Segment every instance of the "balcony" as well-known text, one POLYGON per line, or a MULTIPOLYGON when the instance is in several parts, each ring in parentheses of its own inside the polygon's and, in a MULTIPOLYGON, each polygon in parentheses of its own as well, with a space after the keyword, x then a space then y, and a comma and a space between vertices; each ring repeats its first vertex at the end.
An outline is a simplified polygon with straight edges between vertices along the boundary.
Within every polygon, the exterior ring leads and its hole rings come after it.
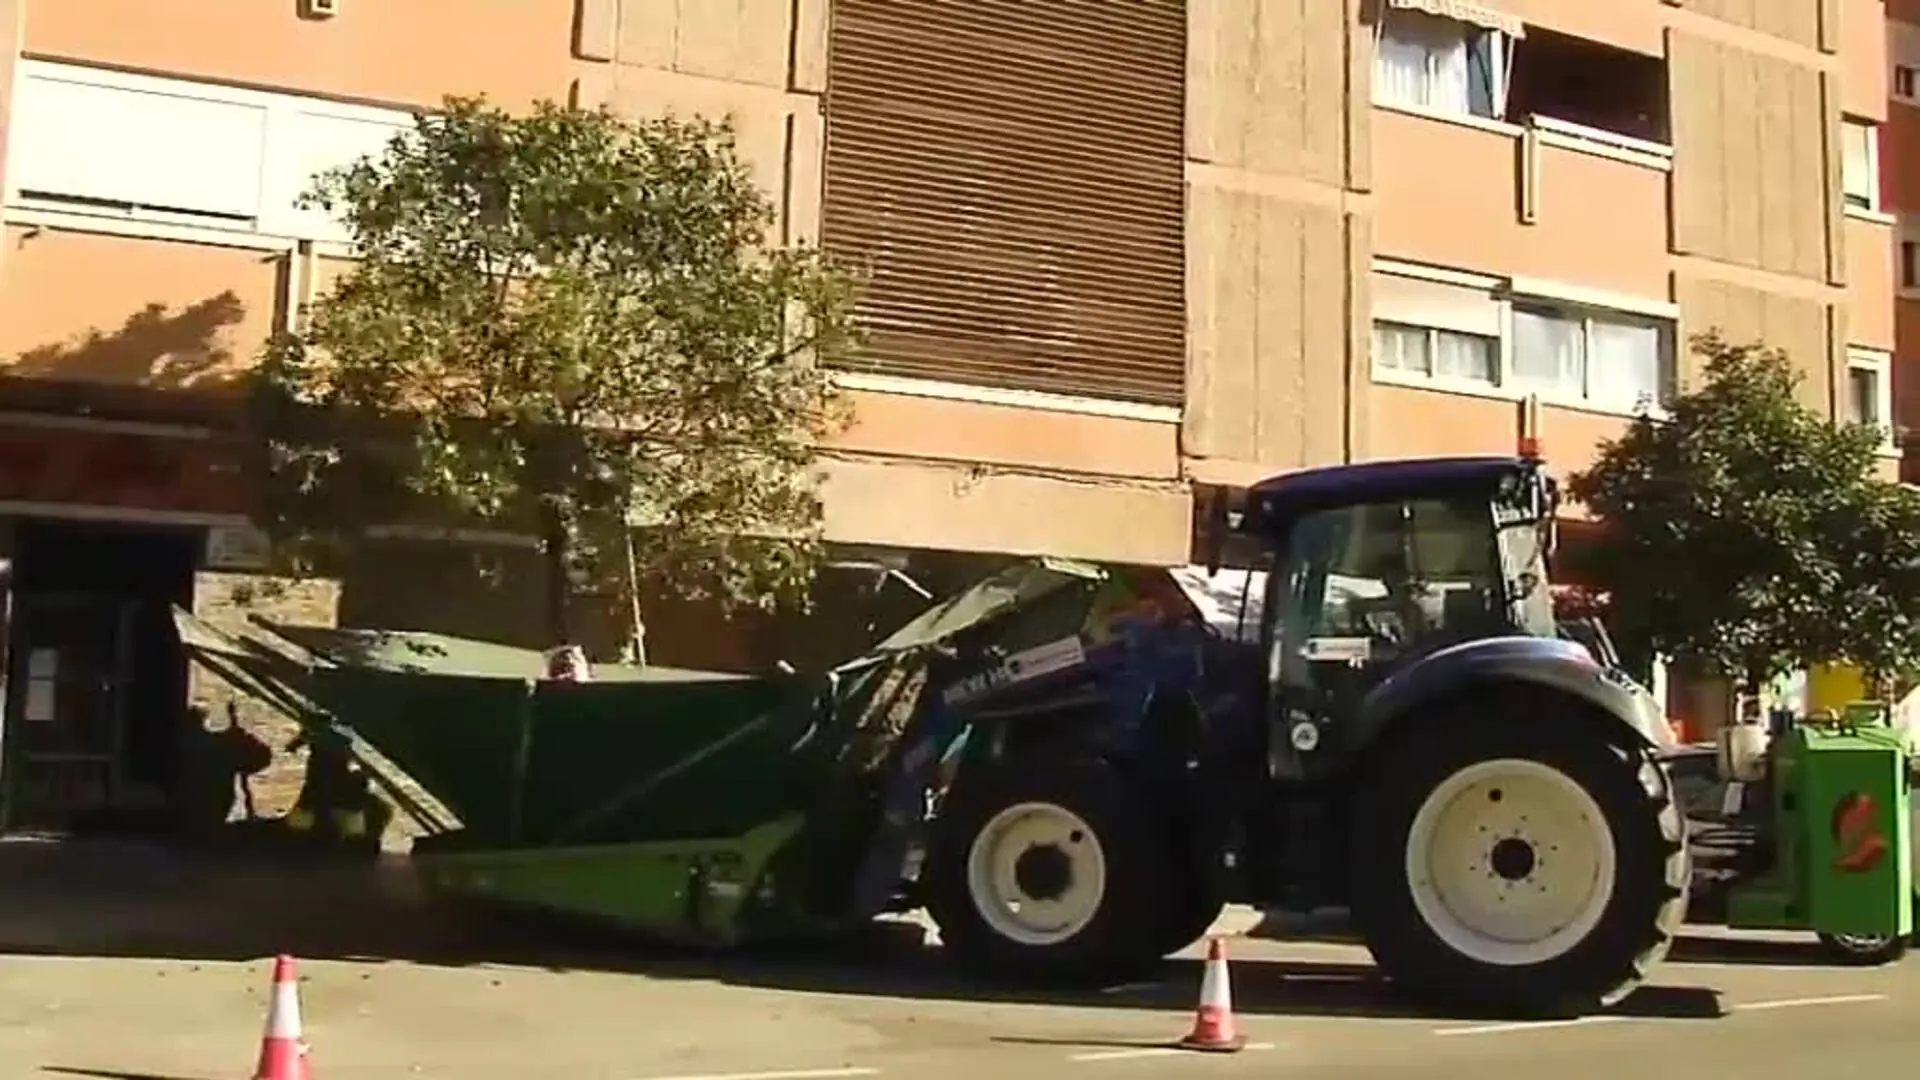
POLYGON ((1670 145, 1667 69, 1663 57, 1511 20, 1456 19, 1394 9, 1381 28, 1374 75, 1375 254, 1504 277, 1531 278, 1648 298, 1668 296, 1670 145))
POLYGON ((1668 192, 1672 152, 1658 145, 1542 117, 1518 124, 1475 117, 1443 116, 1384 107, 1374 109, 1376 197, 1375 251, 1394 258, 1517 277, 1540 278, 1644 297, 1669 295, 1668 192))

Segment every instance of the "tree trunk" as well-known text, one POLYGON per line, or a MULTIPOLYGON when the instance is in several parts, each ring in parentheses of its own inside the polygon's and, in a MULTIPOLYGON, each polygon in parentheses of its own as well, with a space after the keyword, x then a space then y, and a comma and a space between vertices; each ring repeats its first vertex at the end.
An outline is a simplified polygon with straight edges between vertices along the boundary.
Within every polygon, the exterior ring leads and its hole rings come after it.
POLYGON ((543 509, 541 542, 545 573, 546 628, 550 647, 572 645, 569 615, 569 604, 571 589, 571 529, 562 508, 549 504, 543 509))
POLYGON ((632 529, 629 525, 624 530, 624 544, 627 567, 631 622, 630 631, 631 655, 628 662, 640 666, 646 665, 645 629, 642 596, 642 586, 632 529))

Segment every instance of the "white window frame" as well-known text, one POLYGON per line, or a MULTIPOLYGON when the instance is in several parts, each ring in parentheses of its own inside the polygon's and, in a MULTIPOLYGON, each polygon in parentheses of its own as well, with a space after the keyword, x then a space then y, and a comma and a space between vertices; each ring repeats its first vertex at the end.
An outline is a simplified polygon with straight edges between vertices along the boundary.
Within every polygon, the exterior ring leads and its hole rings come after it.
POLYGON ((1908 63, 1894 62, 1889 79, 1889 96, 1892 100, 1908 104, 1913 104, 1920 100, 1920 66, 1908 63), (1906 84, 1905 89, 1900 88, 1903 80, 1906 84))
POLYGON ((1879 414, 1883 451, 1896 451, 1895 425, 1893 413, 1892 374, 1892 356, 1887 351, 1863 346, 1849 346, 1847 350, 1846 369, 1848 376, 1840 418, 1846 422, 1852 422, 1851 410, 1852 400, 1851 373, 1857 370, 1872 372, 1876 378, 1876 409, 1879 414))
POLYGON ((348 103, 315 96, 264 91, 213 83, 169 78, 47 60, 22 59, 16 67, 16 83, 38 76, 137 93, 153 93, 262 108, 267 118, 259 165, 261 175, 259 207, 251 220, 152 209, 139 206, 101 206, 71 199, 24 197, 18 187, 18 169, 9 170, 3 195, 7 219, 72 222, 79 228, 96 221, 104 231, 132 235, 149 228, 156 236, 177 234, 181 228, 211 234, 238 234, 289 242, 312 241, 335 249, 344 246, 344 235, 338 228, 316 228, 313 218, 293 203, 310 186, 312 178, 295 175, 297 155, 289 144, 303 115, 396 126, 410 123, 419 110, 348 103))
POLYGON ((1675 366, 1675 319, 1566 297, 1516 292, 1508 298, 1506 335, 1509 357, 1509 383, 1518 389, 1538 395, 1542 402, 1630 415, 1662 415, 1676 389, 1675 366), (1512 317, 1516 306, 1549 309, 1580 325, 1585 361, 1582 370, 1582 385, 1575 391, 1567 387, 1536 385, 1511 374, 1513 339, 1512 317), (1594 383, 1594 325, 1600 321, 1654 328, 1660 336, 1655 368, 1657 381, 1651 400, 1641 400, 1629 405, 1596 397, 1594 383))
POLYGON ((1456 387, 1482 391, 1498 390, 1504 385, 1503 376, 1505 348, 1500 336, 1472 333, 1451 328, 1428 326, 1396 319, 1375 316, 1370 322, 1370 360, 1373 371, 1387 374, 1387 381, 1405 382, 1414 385, 1431 385, 1443 388, 1456 387), (1481 379, 1432 371, 1441 335, 1485 341, 1491 346, 1491 370, 1489 378, 1481 379), (1372 349, 1372 336, 1383 326, 1423 332, 1426 336, 1429 371, 1421 372, 1382 365, 1377 350, 1372 349))
MULTIPOLYGON (((1371 104, 1389 109, 1442 118, 1506 124, 1505 118, 1513 55, 1514 33, 1413 8, 1400 8, 1384 4, 1372 29, 1374 51, 1369 66, 1371 104), (1395 16, 1403 19, 1412 16, 1449 22, 1458 25, 1471 53, 1478 44, 1485 43, 1488 58, 1489 100, 1490 115, 1483 116, 1469 109, 1463 112, 1412 102, 1404 102, 1383 97, 1380 90, 1379 67, 1382 43, 1395 16)), ((1427 77, 1431 80, 1435 75, 1430 62, 1427 77)))
POLYGON ((1844 206, 1850 211, 1876 214, 1881 211, 1881 172, 1878 139, 1881 126, 1873 121, 1844 115, 1841 120, 1843 169, 1842 193, 1844 206), (1865 164, 1868 184, 1865 194, 1857 195, 1852 191, 1847 163, 1849 156, 1847 144, 1850 132, 1865 132, 1865 164))
MULTIPOLYGON (((1678 311, 1676 304, 1541 280, 1520 278, 1497 278, 1469 271, 1376 258, 1371 269, 1376 273, 1486 291, 1498 309, 1499 334, 1494 378, 1491 382, 1439 375, 1426 375, 1378 365, 1374 360, 1369 333, 1369 367, 1375 383, 1514 400, 1532 397, 1547 405, 1615 416, 1664 416, 1666 406, 1677 391, 1678 311), (1652 326, 1660 330, 1659 384, 1653 402, 1624 403, 1591 397, 1592 367, 1588 365, 1578 394, 1521 380, 1515 376, 1513 314, 1515 303, 1553 308, 1581 318, 1590 358, 1593 322, 1611 320, 1652 326)), ((1383 322, 1404 327, 1417 324, 1377 314, 1368 323, 1383 322)))

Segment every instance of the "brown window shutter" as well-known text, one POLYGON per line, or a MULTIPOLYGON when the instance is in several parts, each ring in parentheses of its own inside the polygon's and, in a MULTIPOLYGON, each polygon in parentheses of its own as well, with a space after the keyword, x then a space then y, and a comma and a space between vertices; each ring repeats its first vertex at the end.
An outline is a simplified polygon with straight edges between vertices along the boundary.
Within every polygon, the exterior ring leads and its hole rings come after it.
POLYGON ((871 274, 860 308, 869 339, 861 370, 982 385, 1177 405, 1184 395, 1183 149, 1186 5, 1172 0, 835 0, 831 18, 823 236, 828 249, 871 274))

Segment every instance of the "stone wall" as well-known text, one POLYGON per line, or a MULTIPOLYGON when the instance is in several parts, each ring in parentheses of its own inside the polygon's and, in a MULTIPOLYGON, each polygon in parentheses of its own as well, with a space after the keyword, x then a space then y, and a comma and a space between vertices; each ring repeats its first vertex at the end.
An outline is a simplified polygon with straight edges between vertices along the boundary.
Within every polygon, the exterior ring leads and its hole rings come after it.
MULTIPOLYGON (((281 817, 293 804, 301 785, 306 754, 286 749, 298 733, 297 726, 261 702, 233 691, 224 681, 196 665, 190 673, 189 700, 204 712, 203 722, 211 732, 226 729, 230 718, 272 750, 272 764, 249 780, 256 816, 281 817)), ((218 629, 244 628, 251 614, 293 623, 332 626, 336 624, 340 588, 337 582, 326 580, 293 580, 246 573, 202 572, 196 575, 193 606, 196 615, 218 629)), ((234 815, 244 812, 236 805, 234 815)))

